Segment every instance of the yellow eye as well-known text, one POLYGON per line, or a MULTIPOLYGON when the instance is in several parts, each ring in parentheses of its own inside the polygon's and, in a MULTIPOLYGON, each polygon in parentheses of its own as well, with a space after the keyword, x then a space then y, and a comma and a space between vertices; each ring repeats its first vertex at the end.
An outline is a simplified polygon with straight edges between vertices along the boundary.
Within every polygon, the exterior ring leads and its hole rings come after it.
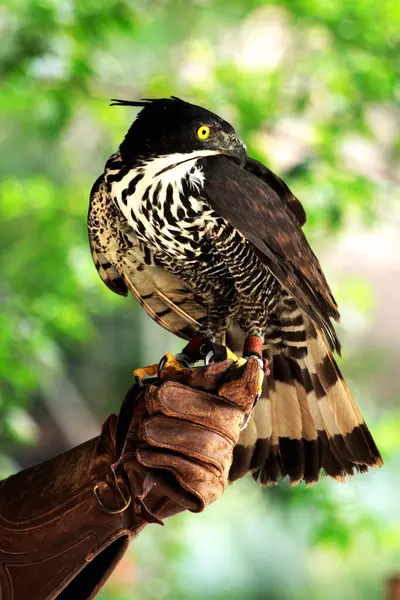
POLYGON ((210 133, 210 128, 204 124, 197 129, 197 135, 200 140, 205 140, 209 137, 210 133))

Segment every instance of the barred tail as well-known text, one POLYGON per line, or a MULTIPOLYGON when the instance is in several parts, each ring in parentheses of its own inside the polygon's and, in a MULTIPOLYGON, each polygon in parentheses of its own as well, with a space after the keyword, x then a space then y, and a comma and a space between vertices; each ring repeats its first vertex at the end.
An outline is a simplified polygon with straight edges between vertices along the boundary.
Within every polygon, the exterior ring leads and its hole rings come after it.
POLYGON ((275 354, 271 362, 271 374, 266 378, 264 392, 255 408, 248 427, 243 431, 235 450, 230 476, 231 482, 250 471, 255 479, 263 485, 276 484, 279 478, 288 476, 290 484, 294 485, 303 480, 309 485, 318 481, 320 470, 340 481, 356 472, 365 472, 370 467, 383 465, 381 456, 358 408, 323 337, 304 315, 305 337, 304 352, 296 352, 296 358, 283 354, 275 354))

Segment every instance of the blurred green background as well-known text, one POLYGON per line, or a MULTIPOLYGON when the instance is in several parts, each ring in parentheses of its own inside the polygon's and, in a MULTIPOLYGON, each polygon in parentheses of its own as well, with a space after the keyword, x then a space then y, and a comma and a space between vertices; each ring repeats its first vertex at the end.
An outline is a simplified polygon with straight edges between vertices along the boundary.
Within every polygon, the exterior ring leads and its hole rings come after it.
POLYGON ((88 250, 86 223, 89 191, 108 157, 117 147, 134 116, 133 110, 108 106, 110 97, 131 99, 176 95, 215 111, 232 122, 252 153, 284 177, 308 210, 307 234, 320 256, 342 310, 343 368, 385 458, 385 467, 342 485, 324 480, 312 489, 280 487, 262 490, 246 479, 229 488, 223 498, 201 515, 182 514, 166 523, 165 529, 150 525, 134 544, 99 597, 103 600, 222 599, 255 600, 385 599, 388 579, 400 570, 400 426, 398 361, 400 357, 400 262, 400 134, 400 5, 397 0, 285 0, 267 3, 255 0, 146 1, 142 0, 4 0, 0 7, 0 271, 0 472, 3 476, 46 458, 97 434, 101 422, 110 411, 116 411, 132 379, 132 368, 158 360, 166 350, 177 350, 181 344, 151 322, 134 300, 114 296, 99 280, 88 250))

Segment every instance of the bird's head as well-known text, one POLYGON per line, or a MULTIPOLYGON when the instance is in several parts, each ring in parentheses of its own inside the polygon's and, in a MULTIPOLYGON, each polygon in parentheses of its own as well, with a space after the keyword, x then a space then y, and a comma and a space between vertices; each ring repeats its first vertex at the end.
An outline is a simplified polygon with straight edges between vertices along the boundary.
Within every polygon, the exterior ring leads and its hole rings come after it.
POLYGON ((247 150, 243 142, 237 137, 233 128, 230 124, 215 114, 201 107, 189 103, 175 97, 162 99, 135 101, 113 100, 111 105, 128 106, 138 106, 142 108, 129 130, 120 148, 121 154, 125 162, 147 161, 155 157, 176 154, 201 157, 216 154, 221 154, 234 158, 242 168, 247 161, 247 150))

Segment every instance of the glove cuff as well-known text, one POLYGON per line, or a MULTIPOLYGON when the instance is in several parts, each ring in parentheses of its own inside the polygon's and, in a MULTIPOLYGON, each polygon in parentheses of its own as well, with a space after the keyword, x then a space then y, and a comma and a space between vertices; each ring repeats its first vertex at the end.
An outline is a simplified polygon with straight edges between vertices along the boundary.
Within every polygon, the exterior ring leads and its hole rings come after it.
POLYGON ((65 453, 10 477, 0 483, 0 597, 4 600, 49 600, 57 598, 64 600, 87 600, 95 597, 128 547, 130 541, 148 522, 153 511, 160 514, 156 521, 181 511, 182 507, 160 495, 160 490, 152 489, 145 501, 151 512, 147 514, 140 500, 147 471, 137 472, 127 486, 122 468, 115 477, 112 465, 115 454, 115 434, 117 418, 112 414, 104 424, 101 435, 65 453))

